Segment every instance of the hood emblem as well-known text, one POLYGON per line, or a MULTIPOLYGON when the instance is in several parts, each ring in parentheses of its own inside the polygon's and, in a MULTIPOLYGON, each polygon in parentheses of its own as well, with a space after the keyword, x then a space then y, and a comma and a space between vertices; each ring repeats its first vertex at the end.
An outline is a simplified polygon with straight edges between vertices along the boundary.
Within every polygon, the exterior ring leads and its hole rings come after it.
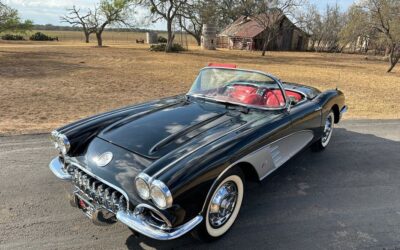
POLYGON ((113 154, 110 152, 106 152, 98 156, 94 157, 94 159, 93 159, 97 166, 102 167, 103 167, 110 163, 113 158, 113 154))

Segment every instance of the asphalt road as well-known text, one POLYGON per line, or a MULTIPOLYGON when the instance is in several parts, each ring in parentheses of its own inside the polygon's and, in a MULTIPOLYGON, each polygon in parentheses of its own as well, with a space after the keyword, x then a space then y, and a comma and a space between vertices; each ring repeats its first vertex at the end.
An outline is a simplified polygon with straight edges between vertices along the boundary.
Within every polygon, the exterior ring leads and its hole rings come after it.
POLYGON ((237 221, 230 232, 222 240, 209 244, 203 244, 187 236, 168 242, 159 242, 143 237, 134 238, 127 227, 119 223, 106 227, 94 226, 80 211, 69 206, 66 195, 70 189, 69 185, 56 179, 47 167, 49 161, 56 154, 46 135, 39 135, 8 137, 0 137, 0 249, 150 249, 154 248, 161 249, 291 249, 391 249, 400 248, 400 121, 373 121, 346 121, 335 130, 330 147, 324 153, 316 153, 306 150, 294 158, 260 184, 256 183, 249 185, 246 190, 244 203, 237 221))

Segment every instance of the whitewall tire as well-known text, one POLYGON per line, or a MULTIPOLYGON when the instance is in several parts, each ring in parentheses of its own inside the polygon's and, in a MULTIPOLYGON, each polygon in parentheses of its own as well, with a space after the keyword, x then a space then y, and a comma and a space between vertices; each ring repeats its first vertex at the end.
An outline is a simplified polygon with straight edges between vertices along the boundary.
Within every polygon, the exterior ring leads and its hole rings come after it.
POLYGON ((218 239, 228 232, 236 220, 237 218, 242 204, 244 192, 244 178, 242 172, 236 168, 229 171, 221 177, 217 185, 215 185, 205 207, 206 211, 204 211, 204 219, 202 223, 194 233, 194 236, 204 241, 210 241, 218 239))

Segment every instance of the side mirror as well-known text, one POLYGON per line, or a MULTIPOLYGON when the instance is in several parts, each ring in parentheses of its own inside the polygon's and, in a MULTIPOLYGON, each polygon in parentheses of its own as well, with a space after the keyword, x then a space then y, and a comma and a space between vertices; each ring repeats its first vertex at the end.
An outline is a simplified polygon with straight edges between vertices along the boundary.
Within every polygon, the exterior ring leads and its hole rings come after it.
POLYGON ((287 97, 289 98, 289 104, 287 110, 289 112, 291 111, 292 107, 293 106, 297 104, 298 103, 296 99, 292 96, 287 97))
POLYGON ((296 98, 292 96, 289 96, 289 101, 290 105, 294 105, 293 106, 297 104, 298 102, 296 98))

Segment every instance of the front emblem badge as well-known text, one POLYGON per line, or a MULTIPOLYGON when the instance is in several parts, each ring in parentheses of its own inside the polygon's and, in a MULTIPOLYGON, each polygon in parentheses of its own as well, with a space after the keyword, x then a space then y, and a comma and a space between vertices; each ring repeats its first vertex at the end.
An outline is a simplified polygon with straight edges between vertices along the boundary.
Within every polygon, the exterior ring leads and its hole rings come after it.
POLYGON ((103 167, 110 163, 113 157, 113 154, 110 152, 106 152, 98 156, 94 157, 94 161, 99 167, 103 167))

